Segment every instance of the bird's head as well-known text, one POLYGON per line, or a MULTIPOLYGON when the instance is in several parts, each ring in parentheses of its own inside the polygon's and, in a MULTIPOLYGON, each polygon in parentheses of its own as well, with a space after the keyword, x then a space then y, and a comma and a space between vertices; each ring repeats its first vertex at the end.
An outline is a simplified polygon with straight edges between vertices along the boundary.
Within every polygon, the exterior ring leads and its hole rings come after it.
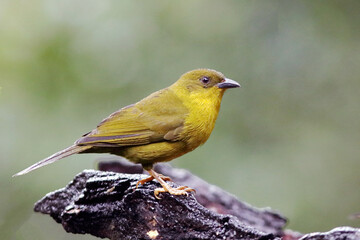
POLYGON ((227 89, 240 87, 240 84, 233 80, 226 78, 222 73, 215 70, 209 69, 196 69, 183 74, 180 78, 174 85, 178 90, 188 91, 189 93, 204 94, 209 93, 214 94, 218 93, 222 96, 223 92, 227 89))

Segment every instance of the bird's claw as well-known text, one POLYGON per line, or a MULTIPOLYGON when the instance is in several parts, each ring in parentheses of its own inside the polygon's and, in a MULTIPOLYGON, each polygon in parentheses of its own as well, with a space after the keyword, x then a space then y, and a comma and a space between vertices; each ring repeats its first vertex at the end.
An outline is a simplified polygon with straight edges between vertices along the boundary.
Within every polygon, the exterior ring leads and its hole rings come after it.
POLYGON ((165 189, 163 188, 157 188, 154 190, 154 194, 157 199, 162 199, 159 197, 159 193, 162 193, 167 192, 171 194, 172 195, 184 195, 188 196, 189 194, 189 192, 195 192, 196 194, 196 190, 191 188, 187 186, 179 186, 181 187, 165 189))

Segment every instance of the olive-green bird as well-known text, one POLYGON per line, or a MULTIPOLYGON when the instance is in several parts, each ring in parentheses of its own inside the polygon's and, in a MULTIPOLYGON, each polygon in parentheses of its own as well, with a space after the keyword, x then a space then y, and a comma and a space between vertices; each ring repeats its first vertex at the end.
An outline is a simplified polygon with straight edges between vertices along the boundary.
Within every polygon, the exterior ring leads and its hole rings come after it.
POLYGON ((71 146, 62 150, 16 174, 14 176, 22 175, 48 164, 77 153, 109 153, 122 156, 135 163, 141 163, 144 169, 149 172, 150 177, 137 183, 142 184, 155 179, 164 187, 155 189, 154 193, 157 198, 160 192, 168 192, 174 195, 186 195, 194 189, 186 187, 171 188, 166 182, 169 178, 157 173, 152 169, 154 164, 158 162, 169 161, 191 151, 206 142, 214 127, 219 110, 222 97, 226 89, 240 87, 239 83, 227 78, 220 72, 209 69, 198 69, 183 74, 178 81, 169 87, 156 92, 136 103, 123 108, 115 112, 105 119, 92 131, 84 135, 71 146))

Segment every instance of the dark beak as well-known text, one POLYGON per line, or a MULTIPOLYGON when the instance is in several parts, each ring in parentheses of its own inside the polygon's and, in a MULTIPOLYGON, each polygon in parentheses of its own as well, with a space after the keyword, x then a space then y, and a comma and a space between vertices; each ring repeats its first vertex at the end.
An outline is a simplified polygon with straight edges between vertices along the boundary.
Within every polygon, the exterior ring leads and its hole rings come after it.
POLYGON ((236 88, 241 87, 240 84, 233 80, 226 78, 225 77, 225 81, 218 83, 217 86, 219 88, 225 89, 230 88, 236 88))

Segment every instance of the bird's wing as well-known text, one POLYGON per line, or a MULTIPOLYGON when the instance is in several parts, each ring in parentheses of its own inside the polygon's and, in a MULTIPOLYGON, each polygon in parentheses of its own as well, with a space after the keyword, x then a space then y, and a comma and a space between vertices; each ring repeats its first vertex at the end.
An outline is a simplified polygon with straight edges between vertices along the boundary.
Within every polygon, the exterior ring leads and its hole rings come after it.
POLYGON ((164 89, 152 94, 146 98, 135 104, 127 106, 112 114, 98 125, 97 128, 85 135, 75 143, 81 145, 104 146, 108 147, 129 146, 142 145, 154 142, 167 141, 175 141, 179 140, 185 118, 188 113, 188 109, 183 104, 179 98, 169 89, 164 89))

